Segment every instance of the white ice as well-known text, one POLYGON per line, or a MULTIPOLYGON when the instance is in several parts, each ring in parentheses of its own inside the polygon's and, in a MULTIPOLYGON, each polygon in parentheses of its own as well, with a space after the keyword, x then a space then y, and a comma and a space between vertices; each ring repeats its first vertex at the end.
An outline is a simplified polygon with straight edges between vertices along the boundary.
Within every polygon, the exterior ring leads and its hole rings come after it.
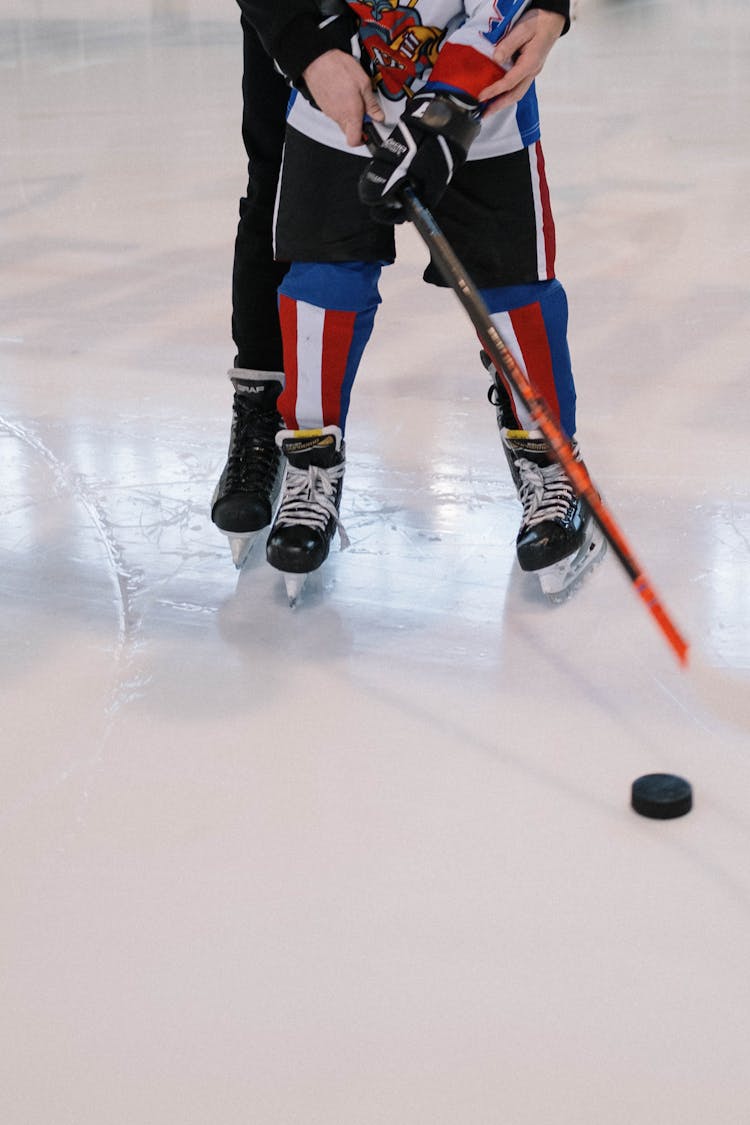
POLYGON ((750 689, 749 231, 750 8, 745 0, 581 0, 574 32, 557 46, 540 81, 546 155, 558 222, 560 275, 570 295, 582 449, 590 470, 677 624, 706 663, 736 678, 736 706, 714 705, 681 668, 611 555, 574 601, 553 610, 513 565, 518 514, 471 328, 454 297, 420 283, 425 254, 413 231, 401 231, 399 263, 383 279, 384 306, 353 397, 343 518, 353 546, 332 556, 293 612, 260 547, 239 578, 207 511, 228 441, 231 252, 245 163, 239 135, 241 44, 235 6, 202 0, 4 0, 0 17, 0 530, 2 797, 0 828, 0 1116, 4 1125, 741 1125, 750 1121, 750 732, 743 721, 750 689), (639 818, 628 807, 631 780, 653 770, 681 773, 694 784, 694 812, 668 824, 639 818))

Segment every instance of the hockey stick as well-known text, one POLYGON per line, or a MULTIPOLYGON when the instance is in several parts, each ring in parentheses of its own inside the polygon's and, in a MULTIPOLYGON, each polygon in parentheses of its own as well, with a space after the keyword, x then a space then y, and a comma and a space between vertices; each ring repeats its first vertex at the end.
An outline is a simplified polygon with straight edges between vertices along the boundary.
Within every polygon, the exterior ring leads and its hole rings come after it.
POLYGON ((593 518, 624 569, 635 589, 656 622, 681 665, 687 666, 689 645, 674 623, 637 560, 613 516, 601 498, 584 464, 576 458, 572 447, 552 415, 544 399, 535 392, 494 324, 478 289, 472 281, 429 211, 420 201, 411 186, 405 185, 400 193, 408 216, 420 234, 445 281, 452 288, 471 319, 486 353, 523 402, 533 422, 547 440, 554 455, 577 493, 587 503, 593 518))

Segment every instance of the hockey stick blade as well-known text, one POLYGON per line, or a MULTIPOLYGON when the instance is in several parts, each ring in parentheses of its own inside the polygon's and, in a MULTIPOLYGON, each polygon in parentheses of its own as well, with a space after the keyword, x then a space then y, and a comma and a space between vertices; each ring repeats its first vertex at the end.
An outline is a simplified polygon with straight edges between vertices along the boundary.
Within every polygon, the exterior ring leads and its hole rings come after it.
POLYGON ((531 386, 496 327, 478 289, 469 276, 429 211, 420 201, 411 186, 405 184, 400 193, 407 214, 425 243, 436 266, 467 312, 488 355, 523 402, 533 422, 549 443, 552 452, 578 495, 586 501, 593 517, 638 594, 655 621, 683 668, 688 665, 689 645, 675 624, 634 555, 618 524, 600 496, 583 462, 576 460, 572 447, 552 415, 545 401, 531 386))

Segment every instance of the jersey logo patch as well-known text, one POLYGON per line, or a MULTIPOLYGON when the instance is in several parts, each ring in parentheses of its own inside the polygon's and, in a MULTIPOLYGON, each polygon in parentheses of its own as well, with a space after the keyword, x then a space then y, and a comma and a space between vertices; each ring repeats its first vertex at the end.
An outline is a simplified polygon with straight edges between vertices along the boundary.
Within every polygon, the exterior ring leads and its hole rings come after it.
POLYGON ((412 83, 422 78, 435 64, 446 29, 423 26, 419 13, 415 10, 418 0, 408 0, 404 3, 394 0, 364 0, 355 3, 350 1, 350 6, 360 19, 359 37, 374 66, 374 76, 379 90, 387 99, 395 101, 412 94, 412 83))

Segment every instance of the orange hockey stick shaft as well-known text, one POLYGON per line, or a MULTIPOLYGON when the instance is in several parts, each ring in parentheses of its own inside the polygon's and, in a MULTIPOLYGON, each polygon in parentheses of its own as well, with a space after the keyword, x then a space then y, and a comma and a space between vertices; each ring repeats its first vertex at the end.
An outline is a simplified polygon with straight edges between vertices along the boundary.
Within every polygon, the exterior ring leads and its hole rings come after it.
POLYGON ((689 645, 673 621, 634 555, 617 522, 601 498, 583 462, 577 459, 571 446, 542 397, 535 392, 494 324, 479 291, 469 277, 429 211, 421 203, 410 186, 405 186, 401 194, 407 213, 425 242, 435 264, 470 316, 485 351, 524 403, 534 424, 546 438, 553 454, 566 474, 577 494, 585 500, 594 519, 680 663, 684 666, 688 664, 689 645))

